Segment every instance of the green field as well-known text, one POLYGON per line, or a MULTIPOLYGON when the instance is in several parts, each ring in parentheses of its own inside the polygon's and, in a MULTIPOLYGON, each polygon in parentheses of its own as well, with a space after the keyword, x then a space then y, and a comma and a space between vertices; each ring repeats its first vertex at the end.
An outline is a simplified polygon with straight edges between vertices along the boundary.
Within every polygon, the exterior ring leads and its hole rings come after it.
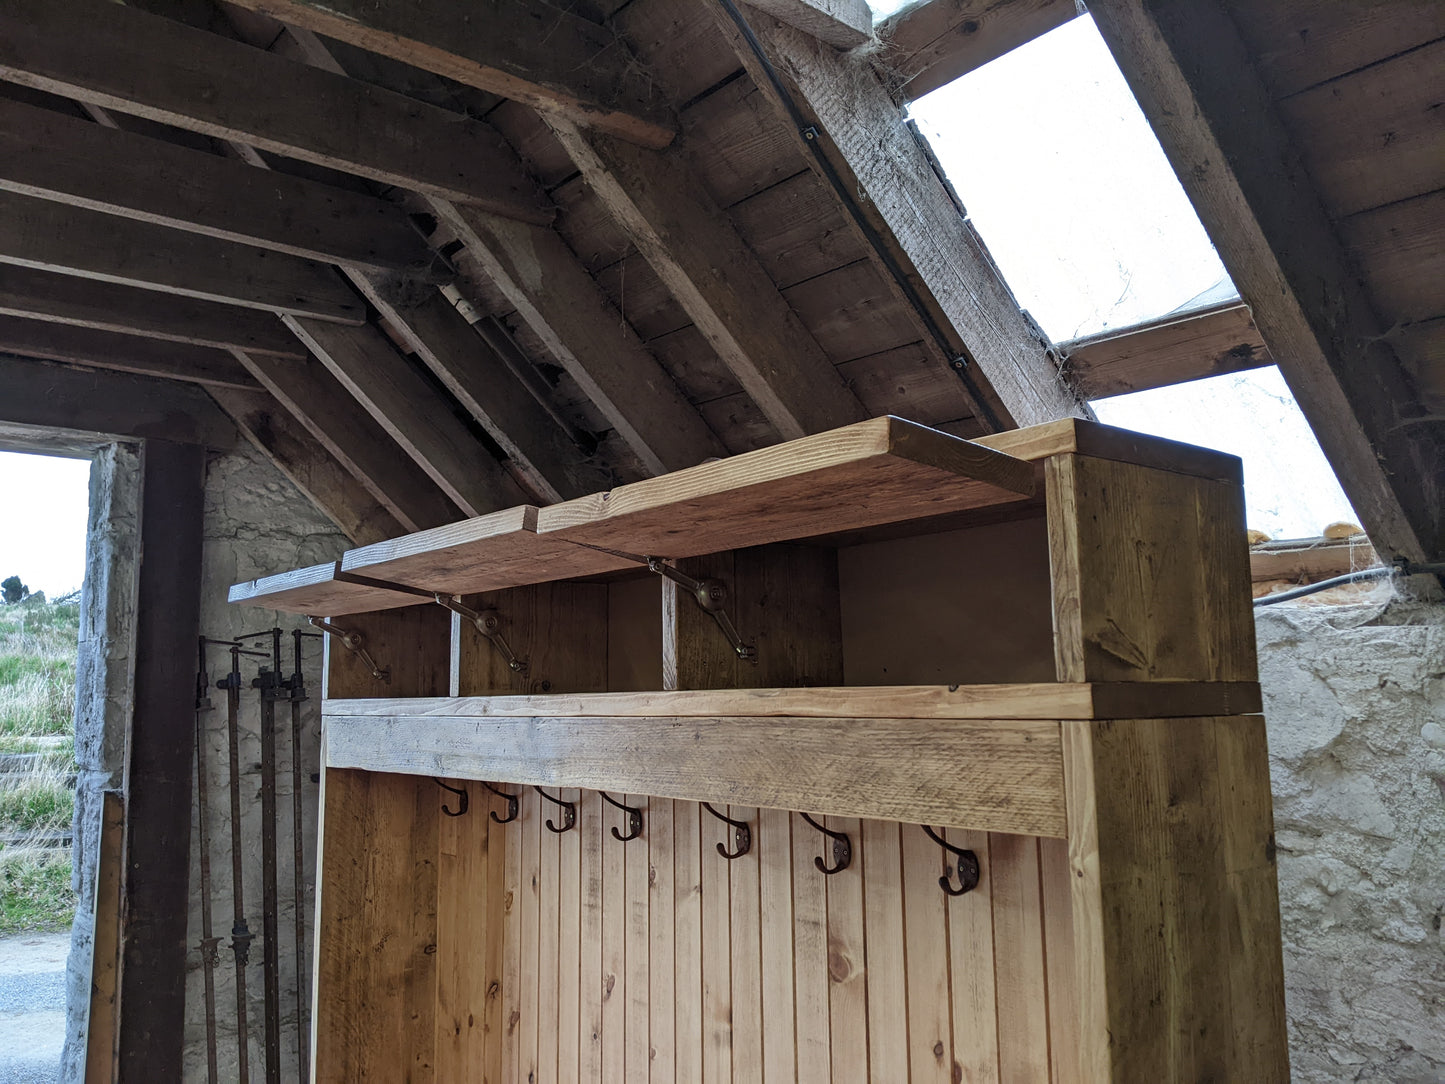
POLYGON ((71 849, 54 845, 58 835, 70 830, 74 800, 73 714, 79 622, 79 599, 69 598, 51 602, 35 600, 0 606, 0 754, 36 754, 26 773, 8 772, 0 779, 0 935, 19 932, 67 929, 73 920, 75 898, 71 889, 71 849))

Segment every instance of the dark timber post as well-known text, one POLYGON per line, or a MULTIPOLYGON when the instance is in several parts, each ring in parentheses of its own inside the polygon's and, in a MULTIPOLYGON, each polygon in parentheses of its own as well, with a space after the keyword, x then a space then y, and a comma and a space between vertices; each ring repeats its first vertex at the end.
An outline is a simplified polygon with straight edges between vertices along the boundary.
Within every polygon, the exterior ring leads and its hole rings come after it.
POLYGON ((144 447, 140 538, 142 550, 137 597, 133 710, 126 759, 126 807, 119 1040, 119 1079, 130 1084, 181 1079, 189 896, 194 720, 193 657, 199 622, 205 451, 202 447, 149 439, 144 447))

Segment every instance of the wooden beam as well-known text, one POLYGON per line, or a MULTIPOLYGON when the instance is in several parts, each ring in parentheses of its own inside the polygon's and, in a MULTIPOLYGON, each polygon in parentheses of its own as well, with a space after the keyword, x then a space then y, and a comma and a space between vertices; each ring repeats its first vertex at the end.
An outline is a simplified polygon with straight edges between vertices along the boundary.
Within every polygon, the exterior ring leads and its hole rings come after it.
POLYGON ((550 229, 506 220, 475 208, 433 200, 433 206, 531 330, 654 475, 681 469, 727 453, 719 440, 560 237, 550 229))
POLYGON ((886 47, 880 56, 889 80, 897 81, 905 99, 915 100, 1075 18, 1081 10, 1076 0, 932 0, 913 5, 882 22, 877 32, 886 47))
POLYGON ((319 360, 311 359, 299 362, 236 353, 236 358, 261 386, 297 418, 303 427, 393 515, 407 531, 414 532, 461 519, 462 515, 431 479, 396 444, 389 434, 361 407, 319 360))
POLYGON ((179 1080, 182 1068, 190 897, 190 841, 195 730, 194 657, 200 618, 202 531, 206 454, 203 448, 147 439, 144 449, 140 541, 144 548, 136 594, 133 699, 126 744, 125 819, 117 1080, 179 1080))
POLYGON ((957 719, 944 728, 901 719, 776 717, 518 718, 408 713, 405 700, 392 700, 393 715, 326 715, 327 767, 564 787, 576 786, 681 799, 719 802, 1049 836, 1065 835, 1063 775, 1058 721, 957 719), (971 786, 959 787, 957 764, 968 763, 971 786))
POLYGON ((0 262, 221 303, 354 324, 365 322, 365 305, 330 266, 284 254, 0 190, 0 262))
POLYGON ((591 187, 783 439, 793 439, 864 418, 865 411, 818 344, 776 288, 764 268, 723 211, 714 204, 676 152, 655 153, 586 133, 567 121, 543 116, 591 187))
MULTIPOLYGON (((996 394, 999 421, 1004 427, 1032 425, 1075 414, 1088 414, 1062 379, 1046 338, 1022 312, 982 241, 936 175, 928 154, 905 124, 903 114, 864 58, 823 49, 801 32, 761 15, 752 20, 752 27, 805 117, 821 136, 809 140, 791 118, 788 105, 775 90, 763 66, 730 18, 719 10, 710 12, 762 93, 773 103, 806 159, 823 173, 813 153, 816 144, 839 175, 932 318, 919 321, 926 345, 942 365, 953 365, 961 354, 972 359, 971 374, 985 399, 996 394), (946 352, 935 341, 929 322, 949 341, 946 352)), ((902 301, 907 295, 880 257, 880 271, 902 301)))
POLYGON ((1424 411, 1338 241, 1329 218, 1227 11, 1217 0, 1187 0, 1150 6, 1139 0, 1099 0, 1090 10, 1209 234, 1335 470, 1345 492, 1383 558, 1433 559, 1445 555, 1445 449, 1438 427, 1417 417, 1424 411))
POLYGON ((1236 301, 1189 313, 1174 314, 1147 323, 1062 344, 1057 348, 1066 360, 1066 371, 1073 387, 1086 399, 1098 399, 1271 365, 1274 361, 1258 330, 1247 305, 1236 301))
POLYGON ((841 49, 850 49, 874 40, 872 11, 865 0, 748 0, 749 5, 826 43, 841 49))
POLYGON ((258 386, 254 378, 226 351, 45 321, 0 315, 0 350, 19 356, 201 384, 254 390, 258 386))
POLYGON ((487 125, 383 89, 296 63, 220 36, 104 0, 9 0, 0 11, 0 77, 17 83, 390 184, 481 205, 502 214, 544 224, 553 216, 550 204, 530 177, 476 164, 487 161, 502 139, 487 125))
POLYGON ((380 4, 367 0, 238 0, 238 5, 461 82, 551 112, 650 147, 665 147, 674 137, 673 123, 648 77, 612 31, 540 0, 487 0, 465 4, 449 0, 416 0, 407 4, 380 4))
POLYGON ((371 325, 355 328, 286 316, 287 325, 467 516, 476 516, 524 501, 524 494, 489 451, 453 413, 453 406, 371 325))
POLYGON ((237 348, 276 356, 299 358, 306 355, 274 315, 199 299, 185 298, 117 284, 84 280, 67 275, 0 264, 0 314, 144 336, 173 342, 225 349, 237 348))
POLYGON ((244 436, 356 545, 367 545, 405 534, 405 527, 269 394, 261 391, 248 392, 225 388, 212 388, 209 395, 233 420, 244 436))
POLYGON ((407 269, 426 265, 430 251, 398 205, 303 178, 253 168, 244 163, 0 98, 0 189, 317 260, 373 269, 407 269))
POLYGON ((201 389, 172 381, 83 369, 0 354, 0 422, 19 426, 90 432, 129 440, 154 438, 184 443, 197 443, 220 451, 235 447, 235 428, 217 411, 201 389))
POLYGON ((596 469, 589 469, 579 446, 518 379, 504 359, 476 333, 457 309, 437 290, 429 290, 423 301, 397 301, 398 292, 373 277, 365 290, 384 318, 401 331, 418 357, 502 449, 537 496, 548 503, 580 496, 595 489, 602 478, 596 469))

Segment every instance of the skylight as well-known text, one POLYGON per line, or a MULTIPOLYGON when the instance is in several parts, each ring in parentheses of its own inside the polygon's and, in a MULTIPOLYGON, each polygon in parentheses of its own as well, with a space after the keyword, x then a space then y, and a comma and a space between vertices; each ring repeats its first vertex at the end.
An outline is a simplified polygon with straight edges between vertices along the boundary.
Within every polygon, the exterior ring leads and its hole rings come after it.
POLYGON ((1017 298, 1056 342, 1144 322, 1172 311, 1224 281, 1226 273, 1116 64, 1089 17, 1083 15, 913 103, 910 108, 1017 298))

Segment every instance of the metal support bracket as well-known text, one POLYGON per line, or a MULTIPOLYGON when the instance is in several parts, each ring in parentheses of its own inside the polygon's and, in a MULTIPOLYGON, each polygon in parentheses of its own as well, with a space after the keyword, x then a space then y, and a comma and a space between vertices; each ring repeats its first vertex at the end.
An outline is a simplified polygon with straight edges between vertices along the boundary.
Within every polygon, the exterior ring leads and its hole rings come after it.
POLYGON ((710 578, 700 580, 686 575, 660 558, 648 556, 645 561, 649 570, 670 580, 687 590, 701 609, 712 617, 730 644, 738 659, 757 664, 757 650, 755 646, 744 641, 726 611, 727 587, 722 581, 710 578))
POLYGON ((516 673, 525 673, 528 668, 528 660, 515 654, 500 630, 501 624, 499 615, 493 610, 478 611, 471 609, 452 596, 437 592, 434 596, 436 602, 471 623, 492 645, 502 656, 510 670, 516 673))
POLYGON ((391 677, 389 669, 380 668, 364 646, 364 638, 361 634, 344 630, 320 617, 308 616, 309 623, 323 632, 337 638, 342 647, 354 653, 369 670, 373 678, 389 684, 391 677))

